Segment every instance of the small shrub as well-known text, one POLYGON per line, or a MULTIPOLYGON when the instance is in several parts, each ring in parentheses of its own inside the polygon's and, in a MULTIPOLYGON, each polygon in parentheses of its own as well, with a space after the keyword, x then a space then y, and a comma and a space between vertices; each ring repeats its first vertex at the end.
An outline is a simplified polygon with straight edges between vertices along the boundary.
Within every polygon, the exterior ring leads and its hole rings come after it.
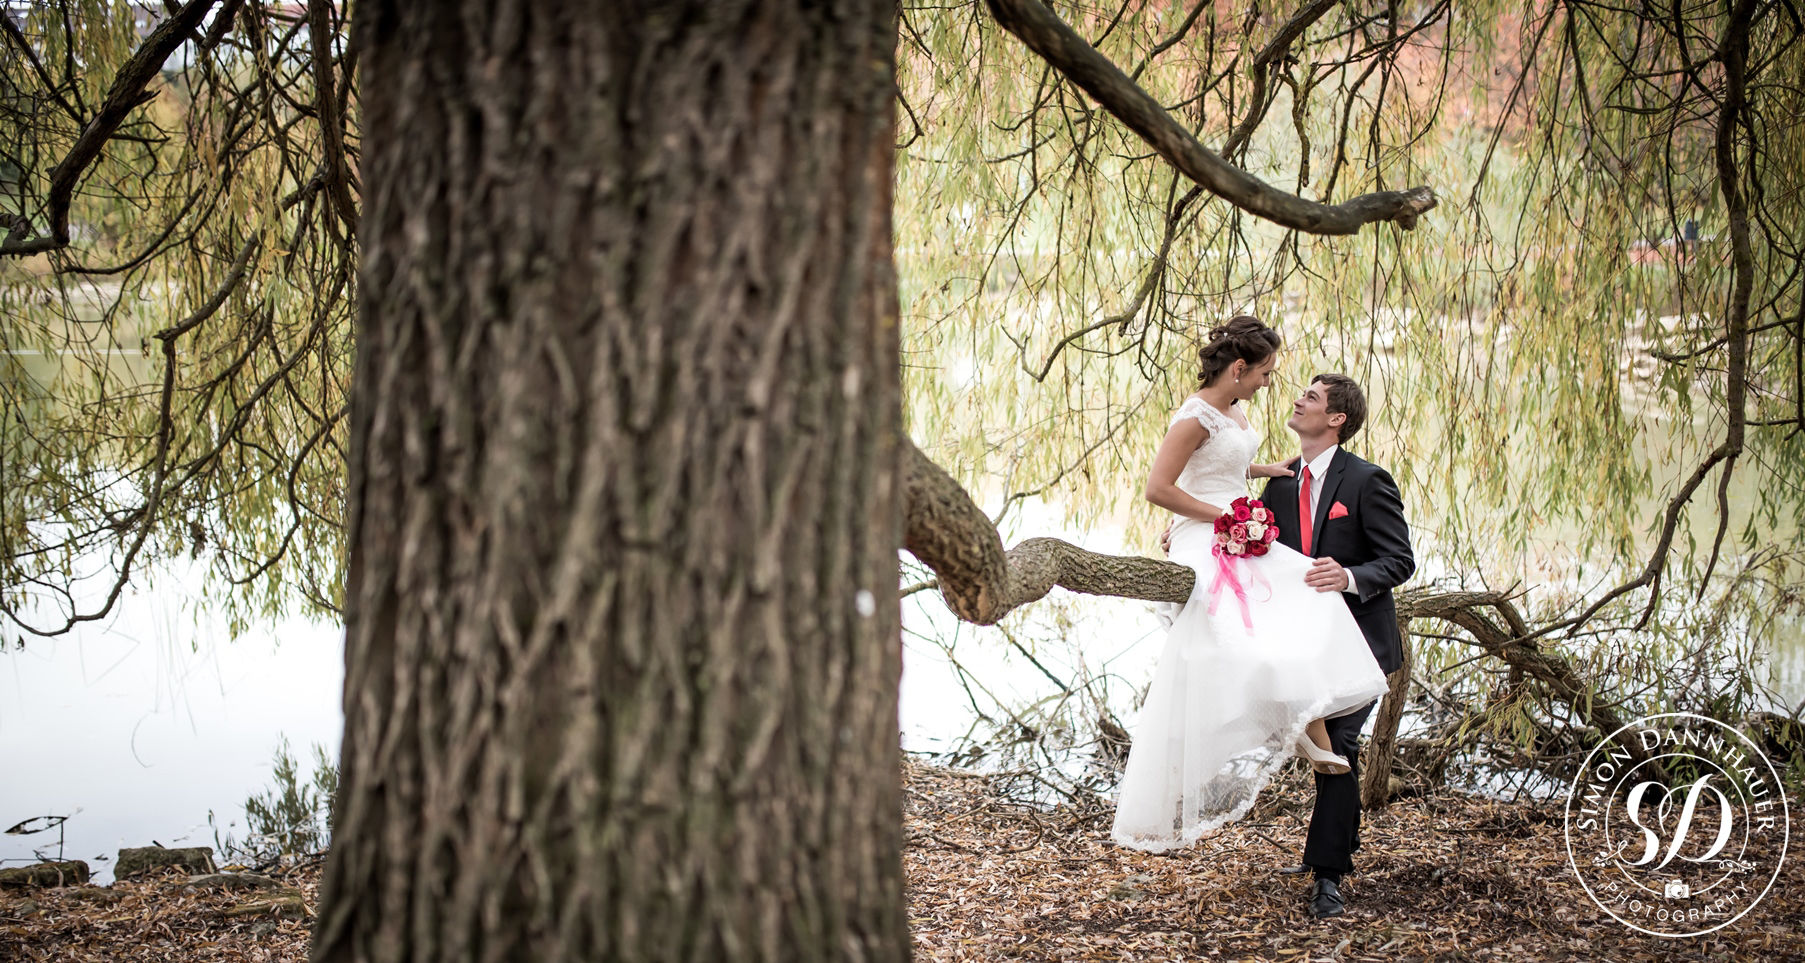
POLYGON ((330 808, 337 789, 338 769, 324 745, 314 745, 315 766, 310 778, 305 779, 285 737, 277 748, 274 759, 273 784, 265 791, 246 798, 245 807, 248 835, 241 843, 228 834, 222 839, 215 827, 216 848, 225 857, 253 863, 273 862, 288 856, 307 855, 324 851, 329 844, 332 824, 330 808))

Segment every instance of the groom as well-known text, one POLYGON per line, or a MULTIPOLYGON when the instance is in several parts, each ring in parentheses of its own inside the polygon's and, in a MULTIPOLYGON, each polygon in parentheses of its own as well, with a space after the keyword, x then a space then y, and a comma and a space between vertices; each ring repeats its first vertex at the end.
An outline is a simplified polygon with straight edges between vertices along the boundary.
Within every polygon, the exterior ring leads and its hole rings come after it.
MULTIPOLYGON (((1340 447, 1356 434, 1366 418, 1365 398, 1357 382, 1341 374, 1317 375, 1296 402, 1287 426, 1299 437, 1302 457, 1286 464, 1294 475, 1270 479, 1260 499, 1274 514, 1281 543, 1316 559, 1305 581, 1319 592, 1341 592, 1382 670, 1389 674, 1402 665, 1402 648, 1391 590, 1413 575, 1415 564, 1397 485, 1386 471, 1340 447)), ((1315 919, 1342 914, 1346 905, 1338 887, 1344 874, 1352 871, 1351 853, 1357 848, 1361 807, 1357 747, 1358 736, 1374 705, 1370 703, 1348 714, 1326 720, 1332 751, 1347 758, 1352 769, 1343 775, 1315 774, 1316 796, 1301 866, 1283 870, 1287 874, 1315 873, 1308 910, 1315 919)))

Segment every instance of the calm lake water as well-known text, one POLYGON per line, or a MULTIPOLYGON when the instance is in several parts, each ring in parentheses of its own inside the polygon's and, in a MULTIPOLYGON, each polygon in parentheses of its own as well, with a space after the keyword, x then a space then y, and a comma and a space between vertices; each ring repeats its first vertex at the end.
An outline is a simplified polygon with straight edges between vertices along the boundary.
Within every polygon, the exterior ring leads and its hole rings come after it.
MULTIPOLYGON (((271 785, 273 752, 284 737, 307 766, 316 742, 336 753, 341 731, 342 630, 331 623, 301 619, 259 626, 233 639, 220 622, 197 610, 199 568, 162 569, 153 587, 126 592, 111 618, 0 656, 0 829, 40 815, 65 815, 62 855, 86 860, 104 882, 119 847, 145 845, 214 845, 209 813, 222 832, 244 837, 244 800, 271 785)), ((1080 673, 1099 679, 1098 697, 1132 725, 1134 698, 1150 674, 1164 636, 1147 603, 1055 593, 1032 608, 1014 635, 1035 654, 1031 662, 998 631, 957 624, 932 591, 905 600, 905 663, 901 715, 905 748, 927 752, 945 751, 973 732, 980 711, 996 720, 1007 718, 996 706, 1026 707, 1059 691, 1047 674, 1069 681, 1080 673), (1036 646, 1033 638, 1061 640, 1036 646)), ((1784 699, 1805 700, 1805 639, 1789 637, 1772 659, 1771 676, 1784 699)), ((1010 526, 1023 533, 1055 534, 1104 552, 1124 552, 1119 535, 1070 532, 1041 507, 1010 526)), ((0 835, 0 858, 8 866, 59 853, 57 831, 25 836, 0 835)))
MULTIPOLYGON (((213 845, 215 830, 243 838, 245 798, 271 786, 273 753, 284 738, 309 770, 315 743, 336 752, 341 733, 342 629, 330 622, 302 619, 256 626, 237 639, 205 610, 197 563, 162 568, 153 583, 125 593, 110 618, 0 654, 0 829, 40 815, 65 816, 60 854, 86 860, 104 882, 119 847, 145 845, 213 845)), ((1134 698, 1147 682, 1164 636, 1147 603, 1054 593, 1011 624, 1018 650, 1002 631, 961 625, 947 613, 936 592, 924 592, 904 601, 905 655, 901 718, 905 748, 928 752, 951 750, 965 738, 1008 727, 1008 708, 1040 707, 1061 689, 1053 680, 1095 679, 1094 697, 1132 727, 1134 698)), ((1120 531, 1074 532, 1047 506, 1030 503, 1006 525, 1005 541, 1050 534, 1101 552, 1127 553, 1120 531)), ((1795 625, 1770 642, 1766 674, 1786 708, 1805 702, 1805 633, 1795 625)), ((130 336, 83 348, 101 356, 124 384, 143 379, 149 369, 130 336)), ((59 854, 58 832, 0 836, 0 863, 10 865, 59 854)), ((28 349, 18 359, 31 376, 49 384, 68 359, 28 349)), ((93 285, 96 305, 112 296, 104 285, 93 285)))
MULTIPOLYGON (((117 850, 131 845, 213 846, 215 832, 245 837, 244 800, 272 785, 274 751, 283 738, 309 771, 315 743, 336 754, 342 732, 343 629, 328 622, 299 619, 259 626, 233 639, 219 622, 195 611, 193 582, 175 575, 159 577, 159 588, 126 592, 109 618, 0 656, 0 829, 40 815, 68 816, 60 830, 0 837, 0 864, 17 865, 43 858, 83 859, 104 883, 117 850)), ((938 646, 915 639, 908 645, 902 716, 906 747, 930 752, 950 744, 970 725, 973 714, 955 674, 938 646)), ((1022 667, 998 650, 967 644, 959 647, 964 663, 1004 699, 1031 695, 1037 678, 1015 678, 1022 667)), ((1157 647, 1127 642, 1130 672, 1145 675, 1157 647)), ((1156 627, 1144 604, 1104 601, 1099 605, 1146 619, 1145 635, 1156 627)), ((950 619, 911 617, 911 629, 929 632, 950 619)))
MULTIPOLYGON (((0 829, 35 816, 65 815, 61 853, 84 860, 104 880, 119 847, 158 844, 173 846, 214 845, 210 812, 224 834, 245 837, 243 806, 247 796, 270 785, 273 753, 285 735, 303 760, 317 742, 336 753, 341 727, 342 631, 333 625, 298 619, 261 626, 234 640, 218 621, 191 610, 197 594, 187 572, 165 571, 154 589, 127 590, 108 620, 84 624, 61 638, 34 638, 0 659, 0 829)), ((8 865, 58 853, 58 830, 25 836, 0 834, 0 860, 8 865)))

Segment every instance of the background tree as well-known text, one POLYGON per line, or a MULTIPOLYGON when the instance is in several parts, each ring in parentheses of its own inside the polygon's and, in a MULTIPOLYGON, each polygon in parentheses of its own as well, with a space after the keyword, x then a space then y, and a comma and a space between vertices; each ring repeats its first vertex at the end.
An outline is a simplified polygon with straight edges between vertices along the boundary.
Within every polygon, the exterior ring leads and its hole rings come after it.
MULTIPOLYGON (((1799 248, 1781 226, 1797 216, 1801 168, 1772 145, 1797 142, 1799 19, 1787 4, 1696 4, 1629 11, 1579 2, 1524 9, 1450 4, 1362 11, 1330 2, 1277 10, 1203 4, 1076 8, 1069 18, 1201 140, 1270 181, 1328 201, 1362 190, 1433 184, 1444 203, 1415 229, 1327 239, 1277 228, 1217 202, 1148 150, 1142 132, 1106 121, 1072 77, 981 19, 905 9, 899 189, 906 360, 906 389, 911 433, 1009 529, 1019 506, 1043 498, 1085 524, 1120 525, 1148 545, 1161 524, 1136 495, 1168 409, 1190 388, 1192 343, 1213 319, 1248 308, 1275 320, 1291 342, 1283 376, 1342 369, 1366 382, 1377 409, 1355 448, 1398 471, 1436 598, 1421 600, 1418 628, 1423 668, 1410 692, 1458 742, 1492 730, 1502 752, 1557 762, 1599 719, 1658 705, 1738 716, 1761 701, 1749 672, 1774 627, 1795 634, 1800 570, 1794 544, 1803 491, 1789 480, 1801 462, 1799 248)), ((1098 699, 1054 686, 1045 701, 1088 714, 1098 699)), ((1268 438, 1283 438, 1283 404, 1254 407, 1268 438)), ((1029 629, 1019 620, 996 640, 1013 647, 1029 629)), ((904 572, 916 590, 935 584, 924 572, 904 572)))

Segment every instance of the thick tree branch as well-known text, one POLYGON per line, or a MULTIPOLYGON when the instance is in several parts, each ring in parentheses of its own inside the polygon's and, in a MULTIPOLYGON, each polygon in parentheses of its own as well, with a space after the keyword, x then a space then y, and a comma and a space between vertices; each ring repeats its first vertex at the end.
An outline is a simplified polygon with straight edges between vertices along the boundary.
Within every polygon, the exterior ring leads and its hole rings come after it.
MULTIPOLYGON (((981 625, 993 625, 1014 609, 1040 599, 1056 586, 1087 594, 1182 603, 1190 598, 1196 573, 1185 565, 1141 557, 1122 557, 1090 552, 1055 538, 1031 538, 1006 551, 993 524, 958 482, 906 440, 905 547, 933 571, 948 607, 959 619, 981 625)), ((1585 723, 1604 733, 1615 733, 1626 724, 1620 712, 1590 686, 1561 654, 1536 645, 1508 592, 1431 592, 1419 590, 1398 595, 1397 612, 1400 623, 1431 617, 1460 627, 1481 648, 1541 684, 1548 693, 1568 704, 1585 723)), ((1647 758, 1646 751, 1632 739, 1621 743, 1639 762, 1647 758)), ((1392 700, 1401 699, 1408 676, 1394 680, 1392 700)), ((1369 786, 1369 799, 1378 793, 1369 786)))
MULTIPOLYGON (((168 58, 213 7, 215 0, 192 0, 158 25, 119 70, 105 101, 60 162, 51 171, 46 213, 50 234, 44 237, 0 244, 0 256, 27 256, 61 248, 69 244, 69 211, 76 186, 88 168, 132 111, 155 95, 144 90, 168 58)), ((231 16, 239 0, 230 0, 222 16, 231 16)))
POLYGON ((1031 538, 1006 551, 994 526, 961 485, 912 444, 907 443, 905 547, 936 573, 942 594, 953 613, 962 620, 983 625, 994 624, 1015 608, 1042 598, 1056 585, 1075 592, 1159 601, 1183 602, 1189 598, 1196 575, 1190 567, 1149 558, 1113 556, 1090 552, 1053 538, 1031 538))
POLYGON ((1253 215, 1290 228, 1314 234, 1352 234, 1368 222, 1391 221, 1408 230, 1414 227, 1417 218, 1437 204, 1433 191, 1427 187, 1370 193, 1336 205, 1321 204, 1277 189, 1205 148, 1191 133, 1169 115, 1161 105, 1038 0, 986 0, 996 20, 1063 75, 1081 87, 1175 167, 1205 189, 1253 215))

